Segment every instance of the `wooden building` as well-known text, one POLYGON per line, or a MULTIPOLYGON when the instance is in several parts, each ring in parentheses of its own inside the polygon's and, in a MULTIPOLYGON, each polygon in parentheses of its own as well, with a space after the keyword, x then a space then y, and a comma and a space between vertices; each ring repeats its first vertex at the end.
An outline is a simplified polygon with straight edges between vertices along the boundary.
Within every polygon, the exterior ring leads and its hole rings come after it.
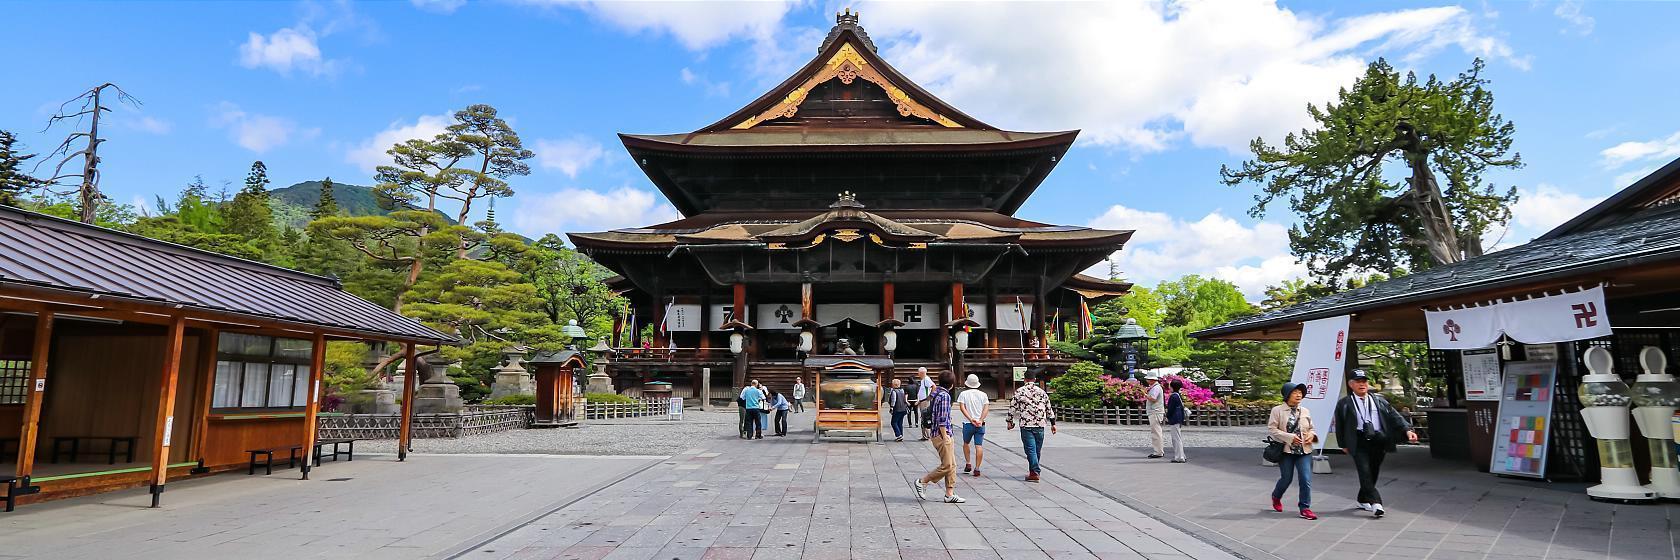
MULTIPOLYGON (((1430 331, 1424 310, 1454 309, 1538 298, 1602 285, 1606 309, 1601 311, 1612 327, 1612 336, 1552 344, 1524 345, 1507 339, 1496 353, 1501 370, 1513 362, 1540 361, 1556 366, 1551 398, 1546 478, 1558 480, 1598 478, 1598 451, 1583 422, 1577 388, 1587 371, 1580 358, 1589 346, 1607 347, 1616 358, 1615 371, 1631 385, 1641 370, 1637 354, 1648 345, 1664 350, 1672 365, 1680 355, 1680 198, 1680 160, 1675 160, 1551 231, 1527 243, 1447 265, 1443 265, 1288 307, 1247 317, 1191 334, 1203 340, 1299 340, 1302 321, 1352 314, 1348 335, 1351 342, 1428 341, 1430 331)), ((1428 409, 1431 452, 1438 457, 1469 461, 1488 471, 1498 402, 1466 400, 1462 350, 1430 350, 1427 367, 1435 374, 1446 377, 1448 393, 1437 408, 1428 409)), ((1583 309, 1577 321, 1596 320, 1599 309, 1583 309)), ((1634 450, 1642 462, 1647 448, 1639 444, 1634 450)))
POLYGON ((959 111, 916 85, 879 57, 855 14, 843 13, 810 62, 772 90, 729 116, 692 133, 620 135, 633 160, 684 217, 671 222, 638 228, 569 234, 578 249, 619 274, 615 286, 630 298, 634 310, 622 318, 610 372, 620 390, 653 380, 673 382, 677 396, 698 395, 703 370, 713 371, 714 398, 754 377, 786 391, 800 371, 802 355, 845 353, 891 355, 899 376, 958 367, 990 380, 986 389, 994 395, 1008 393, 1014 366, 1044 367, 1052 375, 1072 363, 1048 350, 1049 339, 1080 324, 1085 300, 1121 295, 1130 285, 1076 275, 1119 250, 1132 233, 1039 223, 1014 215, 1072 145, 1078 132, 1015 132, 998 129, 959 111))
POLYGON ((411 363, 418 344, 450 344, 454 338, 343 291, 335 280, 7 207, 0 207, 0 436, 0 457, 15 460, 11 492, 23 503, 150 484, 154 506, 169 479, 246 467, 249 449, 301 446, 305 453, 312 445, 326 340, 381 341, 406 345, 411 363))

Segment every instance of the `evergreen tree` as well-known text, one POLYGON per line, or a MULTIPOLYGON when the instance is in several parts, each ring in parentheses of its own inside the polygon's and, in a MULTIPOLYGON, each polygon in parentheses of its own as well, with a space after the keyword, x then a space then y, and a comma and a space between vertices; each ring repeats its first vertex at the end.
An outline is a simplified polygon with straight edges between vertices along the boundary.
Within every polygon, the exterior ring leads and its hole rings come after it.
POLYGON ((334 183, 330 177, 322 179, 319 199, 310 214, 311 220, 332 216, 336 216, 340 212, 340 208, 336 200, 334 193, 334 183))
POLYGON ((8 131, 0 130, 0 205, 17 206, 21 204, 25 195, 44 186, 42 181, 24 172, 21 166, 28 160, 34 158, 36 154, 20 154, 22 147, 17 145, 15 135, 8 131))
POLYGON ((226 233, 237 235, 253 240, 264 240, 273 238, 275 234, 267 186, 269 181, 266 175, 266 167, 261 160, 253 163, 244 188, 239 191, 224 211, 226 233))

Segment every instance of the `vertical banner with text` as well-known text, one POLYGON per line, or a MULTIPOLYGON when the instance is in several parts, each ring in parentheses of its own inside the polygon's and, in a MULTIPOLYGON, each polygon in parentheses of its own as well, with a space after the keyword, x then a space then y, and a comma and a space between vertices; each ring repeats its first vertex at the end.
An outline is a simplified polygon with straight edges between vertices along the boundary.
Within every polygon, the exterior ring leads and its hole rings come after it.
POLYGON ((1341 396, 1344 383, 1344 369, 1349 351, 1348 331, 1351 316, 1343 315, 1303 322, 1301 338, 1291 380, 1309 386, 1301 405, 1307 408, 1321 440, 1328 442, 1335 404, 1341 396))

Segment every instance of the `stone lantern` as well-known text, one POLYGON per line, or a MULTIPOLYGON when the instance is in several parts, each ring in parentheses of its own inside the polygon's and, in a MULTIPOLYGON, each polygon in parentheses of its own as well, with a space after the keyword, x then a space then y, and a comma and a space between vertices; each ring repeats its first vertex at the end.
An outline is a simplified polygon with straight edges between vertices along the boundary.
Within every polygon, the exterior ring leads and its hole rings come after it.
POLYGON ((1135 371, 1142 365, 1147 363, 1149 341, 1155 338, 1145 329, 1138 324, 1135 318, 1128 317, 1108 338, 1118 344, 1120 355, 1120 362, 1129 376, 1135 376, 1135 371))
POLYGON ((513 346, 502 350, 503 358, 500 364, 494 371, 494 380, 490 397, 493 399, 516 394, 534 394, 535 388, 534 380, 530 373, 523 365, 529 348, 522 346, 513 346))

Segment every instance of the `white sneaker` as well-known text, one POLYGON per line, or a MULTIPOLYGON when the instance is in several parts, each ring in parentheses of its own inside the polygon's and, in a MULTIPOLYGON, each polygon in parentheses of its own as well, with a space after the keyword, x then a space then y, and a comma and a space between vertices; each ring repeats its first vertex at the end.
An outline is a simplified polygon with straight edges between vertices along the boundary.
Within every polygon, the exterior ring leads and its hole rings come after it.
POLYGON ((944 498, 944 503, 952 503, 956 504, 965 503, 966 500, 956 495, 949 495, 944 498))
POLYGON ((1371 504, 1375 515, 1375 517, 1383 517, 1385 513, 1384 507, 1380 504, 1371 504))
POLYGON ((1361 502, 1356 505, 1356 507, 1361 510, 1368 511, 1373 511, 1372 504, 1361 502))
POLYGON ((918 500, 926 501, 925 489, 923 484, 918 481, 910 481, 915 494, 918 500))

